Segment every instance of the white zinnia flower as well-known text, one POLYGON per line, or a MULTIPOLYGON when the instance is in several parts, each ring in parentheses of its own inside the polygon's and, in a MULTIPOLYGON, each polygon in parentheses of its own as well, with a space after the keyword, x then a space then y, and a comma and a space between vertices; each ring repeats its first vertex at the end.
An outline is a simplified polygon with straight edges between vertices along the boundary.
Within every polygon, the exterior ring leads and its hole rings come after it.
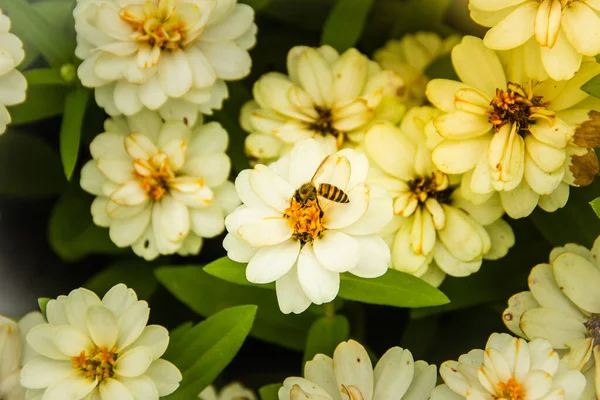
POLYGON ((110 228, 110 239, 119 247, 132 247, 135 253, 150 261, 160 254, 196 254, 200 251, 204 238, 214 237, 224 232, 224 216, 240 204, 233 184, 227 180, 230 172, 230 160, 225 152, 229 140, 225 130, 216 122, 190 127, 179 121, 163 122, 157 113, 145 110, 131 117, 114 117, 105 122, 105 132, 97 136, 89 146, 93 158, 82 168, 81 179, 82 188, 97 197, 92 204, 91 211, 97 225, 110 228))
POLYGON ((149 307, 145 301, 138 301, 136 293, 122 284, 118 284, 108 291, 101 301, 93 292, 82 288, 74 290, 67 296, 60 296, 47 304, 47 323, 32 328, 27 336, 27 343, 40 355, 26 363, 21 372, 21 383, 27 390, 28 399, 114 400, 119 399, 139 399, 150 400, 169 395, 177 389, 182 378, 181 373, 173 364, 160 358, 169 345, 169 333, 164 327, 156 325, 146 326, 149 316, 149 307))
POLYGON ((586 103, 589 96, 579 89, 580 85, 600 71, 600 65, 594 62, 586 63, 572 80, 565 82, 548 81, 538 82, 525 72, 525 66, 533 67, 529 61, 514 52, 497 53, 485 47, 480 39, 467 36, 452 51, 453 64, 462 82, 440 79, 432 80, 427 87, 428 98, 433 104, 447 113, 434 119, 434 124, 438 132, 444 139, 433 151, 433 161, 442 172, 453 174, 465 173, 463 180, 465 196, 478 204, 498 191, 504 208, 511 217, 520 218, 529 215, 537 205, 550 213, 565 205, 569 195, 569 186, 581 186, 590 184, 598 171, 598 160, 592 147, 600 146, 598 126, 599 113, 591 110, 586 103))
POLYGON ((77 72, 84 86, 96 88, 96 101, 111 115, 134 115, 144 107, 159 111, 167 119, 185 116, 193 123, 198 111, 210 114, 212 109, 221 107, 221 103, 229 95, 224 80, 239 80, 250 74, 251 60, 247 50, 254 46, 257 29, 253 22, 254 12, 251 7, 231 0, 78 0, 74 13, 78 44, 75 55, 84 60, 77 72))
POLYGON ((225 219, 228 235, 223 244, 231 260, 247 263, 246 277, 252 283, 268 283, 276 281, 276 291, 280 309, 285 313, 302 313, 311 303, 320 304, 332 301, 339 291, 340 273, 347 272, 366 278, 379 277, 387 271, 390 253, 386 243, 377 234, 392 218, 392 200, 382 191, 364 184, 369 167, 367 157, 349 148, 327 156, 318 142, 312 139, 296 142, 289 155, 268 167, 260 164, 253 169, 242 171, 234 182, 243 204, 225 219), (334 202, 320 196, 302 196, 305 186, 313 177, 316 189, 322 184, 334 185, 348 196, 349 203, 334 202))
POLYGON ((533 268, 528 280, 530 291, 519 293, 511 298, 503 315, 507 327, 517 334, 526 338, 543 338, 548 340, 556 350, 569 349, 569 366, 583 371, 587 377, 593 393, 600 393, 600 380, 598 376, 600 370, 600 303, 600 239, 596 239, 591 251, 577 244, 568 244, 563 247, 556 247, 550 254, 549 264, 540 264, 533 268))
POLYGON ((578 400, 584 390, 585 379, 579 371, 568 369, 564 363, 560 363, 559 356, 552 348, 550 343, 543 339, 536 339, 530 342, 504 334, 493 333, 490 337, 484 350, 477 349, 461 356, 458 361, 446 361, 440 367, 440 374, 446 383, 433 390, 431 400, 493 400, 497 399, 514 400, 578 400))
POLYGON ((198 396, 199 399, 204 400, 256 400, 256 397, 253 391, 245 387, 239 382, 233 382, 223 387, 218 393, 216 389, 213 385, 207 386, 198 396))
POLYGON ((17 322, 4 316, 0 315, 0 399, 11 400, 25 400, 25 389, 20 385, 19 380, 21 368, 24 364, 37 355, 26 343, 25 338, 29 331, 35 326, 46 322, 44 318, 40 312, 30 312, 17 322))
POLYGON ((423 105, 426 101, 425 89, 429 79, 424 72, 438 58, 449 53, 454 46, 460 42, 460 36, 452 35, 444 39, 434 32, 417 32, 413 34, 406 34, 401 39, 388 41, 384 47, 375 52, 373 58, 380 64, 383 69, 395 71, 399 73, 405 84, 405 89, 401 97, 403 103, 410 107, 423 105))
POLYGON ((460 187, 460 178, 448 175, 436 169, 432 162, 428 143, 435 142, 435 130, 431 121, 438 112, 430 107, 412 108, 404 118, 399 128, 388 122, 379 121, 366 133, 363 146, 371 161, 371 168, 368 181, 385 188, 394 200, 394 219, 383 234, 393 236, 391 247, 393 268, 421 277, 437 287, 446 274, 458 277, 467 276, 479 270, 483 259, 498 259, 506 255, 515 240, 511 227, 501 219, 504 212, 498 195, 494 195, 478 206, 463 198, 460 187))
POLYGON ((279 391, 279 400, 300 400, 304 399, 335 400, 345 399, 354 400, 427 400, 436 383, 436 367, 423 361, 414 361, 410 351, 399 347, 394 347, 388 350, 380 359, 374 369, 369 356, 363 346, 352 340, 338 344, 332 358, 319 353, 310 361, 306 363, 304 371, 304 378, 292 377, 286 379, 279 391))
POLYGON ((246 140, 246 150, 253 159, 261 161, 275 160, 289 151, 293 143, 303 139, 314 138, 322 143, 329 153, 338 150, 346 143, 356 143, 360 141, 365 128, 376 119, 381 118, 398 122, 404 111, 404 106, 400 104, 398 96, 405 84, 396 72, 382 70, 378 64, 370 60, 355 49, 350 49, 339 55, 330 45, 317 48, 298 46, 289 51, 287 59, 288 75, 271 72, 264 75, 253 85, 254 100, 245 105, 241 114, 241 126, 251 133, 246 140))
POLYGON ((8 124, 11 122, 11 117, 9 112, 6 107, 18 104, 24 102, 26 95, 27 85, 27 81, 23 74, 15 68, 23 61, 25 54, 22 41, 16 36, 9 32, 11 27, 11 20, 0 11, 0 134, 4 133, 8 124))
POLYGON ((525 52, 531 61, 543 64, 545 71, 555 80, 570 80, 581 66, 583 56, 594 56, 600 53, 600 3, 596 0, 470 0, 469 6, 473 20, 482 25, 491 28, 485 36, 484 42, 487 47, 497 50, 507 50, 519 47, 525 52))

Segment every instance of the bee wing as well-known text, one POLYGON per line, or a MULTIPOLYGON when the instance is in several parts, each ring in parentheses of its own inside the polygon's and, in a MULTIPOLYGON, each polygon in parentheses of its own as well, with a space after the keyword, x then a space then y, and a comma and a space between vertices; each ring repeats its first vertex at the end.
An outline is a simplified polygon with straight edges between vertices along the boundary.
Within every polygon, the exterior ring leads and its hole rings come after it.
POLYGON ((314 181, 323 175, 324 172, 328 169, 329 165, 334 165, 338 156, 335 154, 331 154, 323 159, 323 160, 315 172, 312 178, 311 177, 311 182, 314 181))

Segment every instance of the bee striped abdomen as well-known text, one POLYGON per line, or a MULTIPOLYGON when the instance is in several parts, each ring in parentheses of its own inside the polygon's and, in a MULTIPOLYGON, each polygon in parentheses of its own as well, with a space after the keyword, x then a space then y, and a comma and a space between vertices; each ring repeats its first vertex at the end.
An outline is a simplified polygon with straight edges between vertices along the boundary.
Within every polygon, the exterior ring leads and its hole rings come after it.
POLYGON ((341 203, 349 203, 349 198, 347 194, 343 191, 335 186, 326 183, 322 183, 319 187, 318 194, 322 197, 331 201, 341 203))

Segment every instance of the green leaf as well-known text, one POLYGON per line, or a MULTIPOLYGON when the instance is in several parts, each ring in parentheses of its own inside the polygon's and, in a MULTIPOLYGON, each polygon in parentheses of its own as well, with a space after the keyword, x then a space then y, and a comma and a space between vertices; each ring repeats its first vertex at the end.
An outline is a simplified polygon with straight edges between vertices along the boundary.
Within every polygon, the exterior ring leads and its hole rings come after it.
POLYGON ((50 300, 51 300, 50 298, 42 297, 43 298, 38 298, 38 303, 40 310, 44 317, 46 317, 47 305, 50 300))
POLYGON ((240 349, 251 329, 258 309, 255 305, 247 305, 227 309, 216 314, 187 331, 178 342, 173 342, 164 357, 172 362, 182 371, 183 379, 178 390, 166 398, 171 400, 196 398, 203 389, 215 380, 218 375, 231 361, 240 349))
MULTIPOLYGON (((359 301, 365 303, 415 308, 446 304, 450 301, 442 292, 418 278, 402 272, 390 269, 384 276, 372 279, 360 278, 348 273, 341 274, 341 281, 339 297, 349 300, 359 301)), ((248 282, 245 276, 245 264, 236 263, 224 257, 206 266, 205 270, 212 275, 229 282, 240 285, 253 286, 268 289, 274 289, 274 284, 258 285, 248 282)))
POLYGON ((567 205, 563 208, 551 213, 547 213, 538 208, 531 214, 530 218, 543 236, 554 246, 561 246, 567 243, 572 242, 577 243, 590 248, 600 232, 600 220, 596 216, 593 209, 589 206, 589 202, 600 196, 600 180, 596 179, 590 186, 579 188, 571 187, 567 205))
POLYGON ((315 355, 320 353, 332 357, 334 351, 338 344, 348 339, 350 334, 350 326, 348 321, 344 315, 336 315, 332 317, 325 316, 320 318, 314 322, 309 331, 303 358, 303 365, 308 361, 312 360, 315 355))
POLYGON ((269 16, 290 25, 303 29, 313 31, 321 31, 327 17, 336 0, 288 0, 284 1, 272 1, 270 5, 265 9, 265 13, 269 16))
POLYGON ((265 284, 255 284, 248 281, 245 275, 246 264, 239 263, 232 260, 226 256, 209 263, 204 268, 205 272, 213 276, 228 282, 240 285, 257 287, 275 290, 275 283, 265 284))
POLYGON ((354 47, 360 37, 368 15, 373 5, 373 0, 338 0, 329 14, 323 28, 321 43, 330 45, 341 53, 349 48, 354 47))
POLYGON ((271 384, 263 386, 259 389, 259 393, 260 397, 261 400, 277 400, 279 399, 278 394, 279 389, 283 386, 280 382, 275 384, 271 384))
POLYGON ((454 32, 446 23, 446 15, 451 4, 451 0, 429 0, 425 2, 421 0, 408 0, 404 1, 386 1, 392 8, 387 11, 395 15, 391 36, 398 39, 407 33, 423 30, 435 32, 441 35, 447 35, 454 32))
POLYGON ((590 204, 593 210, 600 219, 600 197, 598 197, 590 202, 589 204, 590 204))
POLYGON ((36 136, 22 132, 13 131, 9 131, 0 137, 0 195, 8 197, 25 198, 52 197, 59 194, 65 186, 66 182, 62 173, 58 154, 46 143, 36 136))
POLYGON ((108 266, 85 283, 83 287, 93 291, 101 297, 116 284, 123 283, 134 290, 139 298, 145 300, 149 300, 158 287, 158 282, 154 274, 154 270, 153 265, 141 259, 137 259, 129 261, 119 261, 108 266))
POLYGON ((599 74, 589 80, 584 84, 581 86, 581 90, 597 98, 600 98, 600 74, 599 74))
POLYGON ((39 68, 30 70, 24 72, 24 76, 25 76, 29 85, 60 85, 67 86, 70 84, 65 81, 62 77, 60 73, 60 69, 56 68, 39 68))
POLYGON ((23 124, 56 116, 61 115, 63 112, 68 91, 68 87, 53 85, 30 85, 27 90, 27 97, 25 102, 10 108, 10 112, 13 125, 23 124))
POLYGON ((449 299, 441 291, 418 278, 402 272, 391 269, 381 277, 369 279, 357 277, 348 273, 341 274, 341 283, 339 297, 349 300, 359 301, 364 303, 386 305, 398 307, 407 307, 412 308, 439 305, 448 303, 449 299))
POLYGON ((93 197, 83 192, 78 186, 78 182, 74 182, 61 196, 55 205, 51 213, 48 230, 48 240, 53 250, 65 261, 72 262, 79 260, 90 254, 119 254, 129 251, 128 249, 120 249, 109 239, 108 229, 97 226, 93 223, 90 208, 93 197))
POLYGON ((67 95, 61 127, 60 134, 60 152, 65 175, 69 181, 74 171, 77 161, 81 138, 81 128, 83 123, 85 112, 90 95, 90 90, 82 87, 78 87, 67 95))
POLYGON ((228 86, 229 92, 229 97, 224 103, 222 110, 214 112, 211 119, 220 123, 229 134, 229 144, 227 152, 231 159, 233 170, 239 172, 245 169, 249 168, 248 159, 245 152, 245 141, 247 134, 241 127, 239 123, 239 114, 241 108, 247 101, 253 99, 250 93, 241 82, 229 82, 228 86))
POLYGON ((10 16, 12 23, 12 32, 25 41, 32 44, 44 57, 49 64, 54 67, 59 67, 64 64, 70 62, 74 51, 74 41, 65 31, 58 29, 52 24, 35 8, 24 0, 0 0, 0 7, 10 16))
POLYGON ((248 5, 252 7, 257 12, 265 8, 270 4, 272 0, 241 0, 240 3, 243 3, 248 5))
POLYGON ((158 268, 155 273, 159 281, 177 298, 197 313, 204 316, 208 316, 228 307, 245 304, 255 304, 259 306, 259 310, 251 334, 262 340, 292 349, 302 351, 304 347, 309 327, 318 316, 311 313, 305 313, 298 315, 292 314, 288 315, 282 314, 277 303, 276 296, 273 291, 261 289, 256 287, 247 287, 230 284, 207 274, 201 267, 195 266, 169 267, 158 268))
POLYGON ((447 54, 441 56, 436 59, 427 67, 425 71, 425 75, 431 79, 447 79, 460 81, 454 69, 452 62, 451 55, 447 54))

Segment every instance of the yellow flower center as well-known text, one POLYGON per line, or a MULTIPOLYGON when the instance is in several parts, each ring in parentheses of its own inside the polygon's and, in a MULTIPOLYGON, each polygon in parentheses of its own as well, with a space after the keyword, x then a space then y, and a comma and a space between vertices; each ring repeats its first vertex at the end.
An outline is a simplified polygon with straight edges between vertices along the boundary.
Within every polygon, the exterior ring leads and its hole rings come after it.
POLYGON ((514 377, 512 377, 505 383, 500 381, 497 385, 497 394, 492 397, 497 400, 525 400, 525 389, 520 383, 516 381, 514 377))
POLYGON ((105 347, 98 347, 88 354, 87 354, 85 350, 81 351, 80 355, 72 358, 73 368, 82 371, 86 378, 93 378, 99 381, 112 377, 114 375, 113 368, 118 356, 114 347, 110 350, 105 347))
POLYGON ((492 100, 490 104, 492 108, 489 112, 489 121, 494 127, 497 133, 505 124, 516 124, 518 133, 524 137, 529 131, 530 124, 537 118, 543 118, 551 120, 554 116, 554 113, 546 108, 547 103, 542 101, 542 96, 534 96, 532 89, 532 84, 526 92, 522 86, 509 81, 507 90, 496 89, 496 95, 492 100))
POLYGON ((294 231, 293 237, 301 241, 302 244, 311 243, 321 235, 325 229, 323 225, 323 212, 319 204, 317 199, 310 199, 303 201, 298 201, 293 197, 290 202, 290 206, 284 211, 284 217, 288 219, 290 225, 294 231))
POLYGON ((175 177, 174 172, 170 168, 167 155, 165 153, 159 152, 149 160, 137 159, 134 162, 134 175, 139 182, 140 186, 152 200, 159 201, 168 191, 169 185, 169 181, 175 177))
POLYGON ((441 204, 446 204, 450 203, 450 198, 455 188, 449 187, 449 180, 447 175, 440 171, 436 171, 430 176, 417 178, 408 182, 408 184, 411 190, 416 196, 420 203, 425 203, 428 198, 434 198, 441 204))

